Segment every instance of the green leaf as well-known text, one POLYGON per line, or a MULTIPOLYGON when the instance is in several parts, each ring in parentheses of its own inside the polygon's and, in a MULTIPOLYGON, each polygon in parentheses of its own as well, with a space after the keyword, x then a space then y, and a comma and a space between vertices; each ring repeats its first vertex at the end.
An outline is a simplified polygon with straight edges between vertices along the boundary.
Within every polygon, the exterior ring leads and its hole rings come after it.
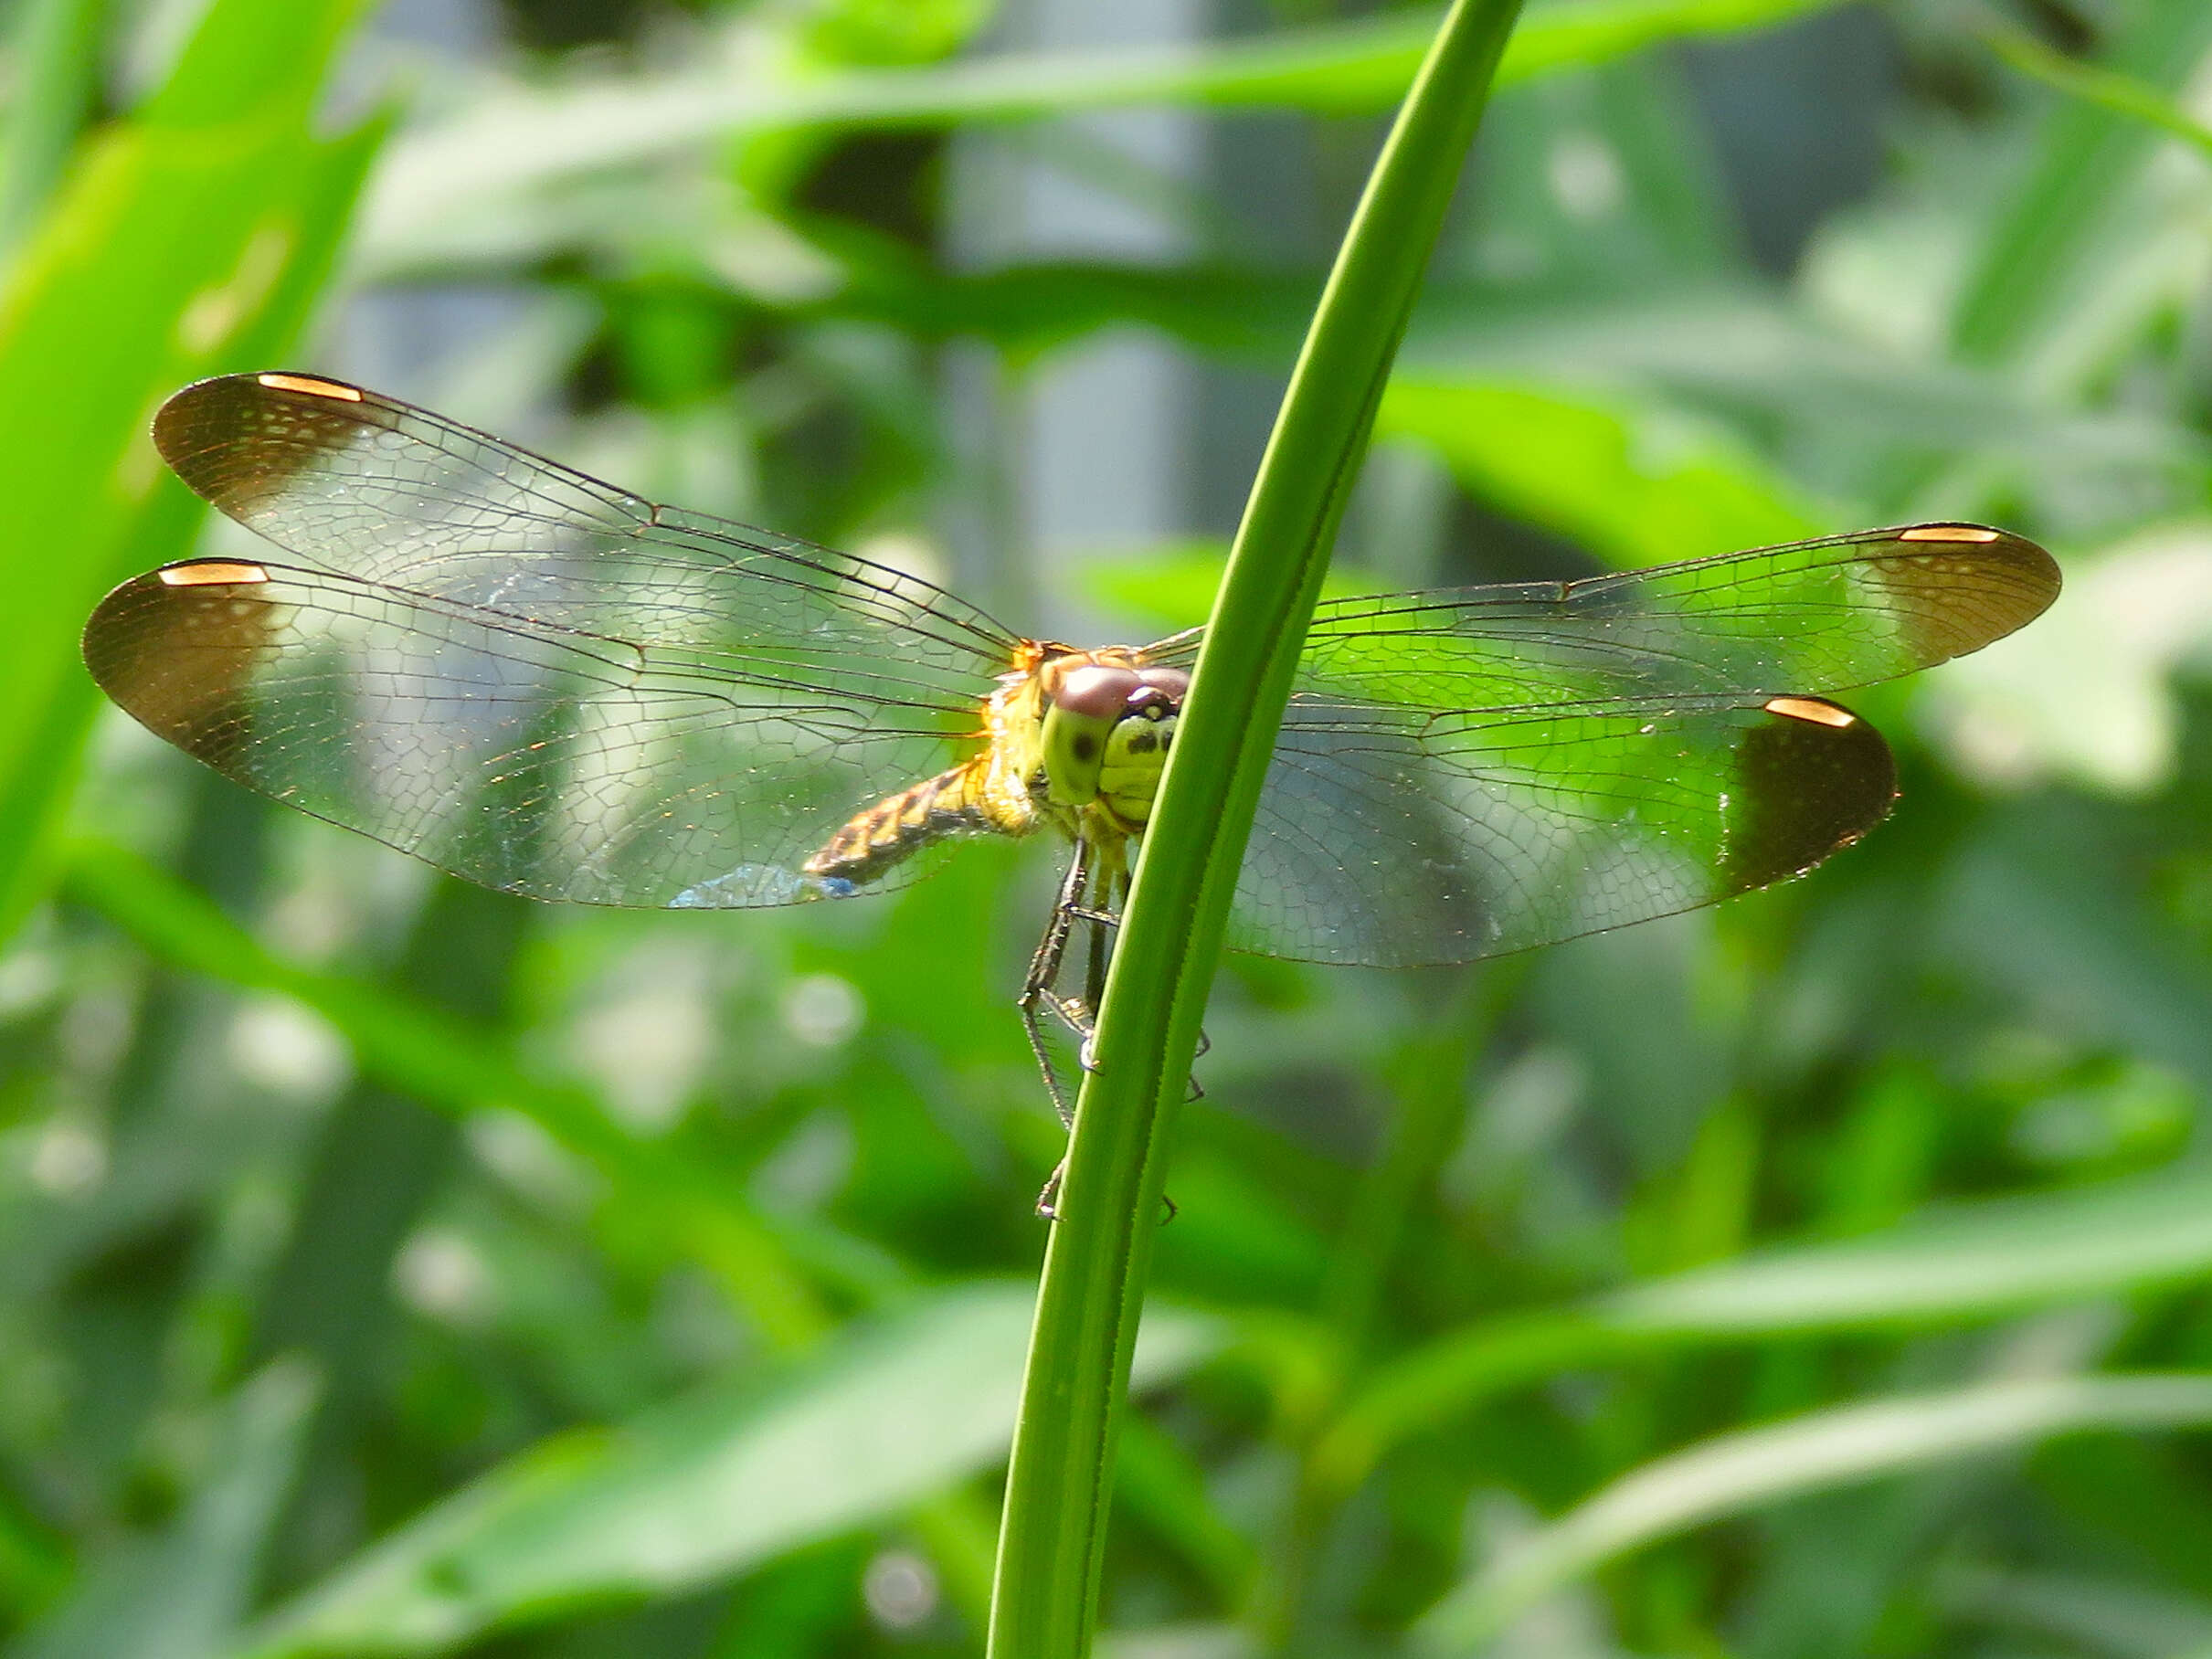
POLYGON ((1349 1492, 1391 1446, 1466 1414, 1502 1390, 1564 1371, 1675 1347, 1740 1343, 1815 1332, 1938 1326, 2197 1280, 2212 1273, 2212 1172, 2194 1168, 2055 1194, 1986 1201, 1930 1212, 1872 1238, 1770 1252, 1630 1287, 1575 1306, 1478 1324, 1404 1354, 1373 1371, 1314 1451, 1314 1479, 1326 1489, 1349 1492))
POLYGON ((2203 473, 2207 450, 2201 438, 2173 420, 2133 409, 2057 405, 2008 376, 1985 369, 1908 356, 1855 338, 1766 293, 1722 283, 1643 301, 1458 304, 1448 288, 1415 316, 1399 370, 1408 379, 1507 381, 1524 385, 1648 386, 1809 436, 1829 436, 1840 428, 1860 443, 1882 441, 1943 457, 1993 453, 2042 475, 2069 470, 2109 480, 2114 467, 2167 470, 2187 462, 2203 473))
MULTIPOLYGON (((2161 143, 2160 134, 2136 118, 2093 104, 2069 101, 2048 121, 2040 150, 1984 244, 1954 313, 1953 338, 1960 355, 1973 362, 1997 362, 2027 358, 2041 341, 2065 327, 2085 288, 2110 261, 2111 232, 2161 143)), ((2177 91, 2212 39, 2212 10, 2196 0, 2150 0, 2123 13, 2108 50, 2107 68, 2159 91, 2177 91)))
POLYGON ((766 1332, 788 1344, 811 1340, 826 1327, 814 1296, 740 1195, 718 1184, 714 1169, 692 1163, 678 1146, 631 1136, 587 1092, 535 1079, 515 1062, 503 1041, 439 1009, 346 975, 298 967, 267 950, 202 894, 122 847, 84 839, 69 849, 64 892, 128 933, 153 957, 188 973, 293 998, 329 1021, 348 1042, 365 1073, 456 1116, 504 1106, 524 1114, 609 1180, 626 1226, 665 1229, 676 1255, 695 1254, 714 1270, 766 1332))
POLYGON ((1413 1651, 1435 1655, 1475 1654, 1518 1614, 1554 1590, 1631 1550, 1694 1527, 1803 1494, 2027 1446, 2057 1436, 2095 1432, 2187 1428, 2212 1422, 2212 1373, 2018 1379, 1855 1404, 1707 1441, 1635 1470, 1518 1545, 1451 1593, 1413 1628, 1413 1651))
POLYGON ((2212 1273, 2212 1173, 2190 1169, 2061 1193, 1994 1200, 1932 1213, 1871 1239, 1785 1252, 1688 1273, 1617 1292, 1595 1304, 1597 1316, 1618 1329, 1674 1335, 1776 1334, 1891 1324, 1925 1324, 1997 1316, 2032 1307, 2190 1281, 2212 1273))
MULTIPOLYGON (((896 1518, 920 1500, 1000 1461, 1013 1429, 1032 1305, 1026 1286, 981 1285, 942 1295, 851 1334, 767 1387, 738 1385, 652 1411, 618 1429, 575 1432, 543 1442, 434 1506, 277 1612, 246 1652, 255 1659, 440 1652, 492 1629, 587 1601, 653 1596, 716 1580, 813 1541, 896 1518)), ((1183 1375, 1217 1345, 1212 1326, 1195 1317, 1153 1312, 1139 1347, 1137 1377, 1146 1386, 1183 1375)))
MULTIPOLYGON (((368 250, 421 244, 426 237, 467 235, 470 220, 524 194, 725 141, 806 128, 927 127, 1033 120, 1085 110, 1161 104, 1232 108, 1294 108, 1335 114, 1382 112, 1403 96, 1435 26, 1434 16, 1386 16, 1226 43, 1058 54, 1005 54, 924 69, 820 76, 799 82, 712 73, 570 81, 556 90, 516 90, 401 143, 379 175, 364 231, 368 250)), ((1663 40, 1767 26, 1826 8, 1836 0, 1564 0, 1532 10, 1498 71, 1501 85, 1617 58, 1663 40)))
POLYGON ((1401 377, 1392 383, 1377 417, 1377 436, 1414 439, 1433 449, 1466 488, 1523 520, 1573 538, 1615 566, 1627 568, 1805 539, 1836 529, 1835 522, 1719 428, 1676 410, 1623 396, 1609 399, 1533 385, 1401 377))
POLYGON ((1313 322, 1246 506, 1180 720, 1115 948, 1045 1263, 1021 1418, 1009 1474, 988 1652, 997 1659, 1075 1659, 1090 1650, 1102 1572, 1113 1433, 1163 1193, 1167 1149, 1184 1094, 1240 862, 1308 622, 1384 385, 1518 12, 1519 0, 1461 0, 1447 16, 1375 164, 1313 322))
POLYGON ((206 1477, 163 1536, 126 1549, 93 1569, 71 1600, 6 1650, 11 1659, 208 1659, 229 1644, 256 1590, 262 1558, 296 1474, 319 1389, 312 1368, 295 1360, 279 1360, 241 1387, 224 1414, 206 1464, 206 1477))
POLYGON ((0 551, 9 594, 10 649, 0 660, 0 699, 12 713, 0 742, 0 937, 9 933, 45 880, 51 835, 97 698, 77 658, 78 633, 99 595, 128 572, 182 555, 200 519, 196 505, 160 470, 146 433, 152 407, 180 383, 217 369, 280 356, 322 287, 381 132, 374 125, 333 142, 312 139, 308 125, 325 65, 363 0, 217 0, 168 80, 138 115, 105 132, 87 150, 15 269, 0 312, 0 551))

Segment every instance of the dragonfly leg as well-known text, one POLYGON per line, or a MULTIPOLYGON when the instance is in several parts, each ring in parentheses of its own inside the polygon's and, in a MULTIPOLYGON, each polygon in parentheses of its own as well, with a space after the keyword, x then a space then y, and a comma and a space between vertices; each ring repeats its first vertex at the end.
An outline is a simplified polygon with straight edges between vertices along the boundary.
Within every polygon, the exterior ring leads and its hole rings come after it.
POLYGON ((1032 958, 1018 1001, 1025 1031, 1055 1111, 1066 1127, 1073 1128, 1074 1110, 1053 1068, 1042 1029, 1045 1009, 1082 1037, 1088 1030, 1053 988, 1060 971, 1074 923, 1090 879, 1090 850, 1087 843, 1078 840, 1045 933, 1032 958))
POLYGON ((1036 1203, 1036 1212, 1040 1218, 1049 1221, 1056 1221, 1059 1218, 1057 1201, 1066 1166, 1064 1156, 1056 1166, 1040 1192, 1036 1203))
MULTIPOLYGON (((1029 1041, 1056 1111, 1072 1133, 1074 1108, 1053 1065, 1043 1030, 1046 1015, 1057 1020, 1076 1041, 1079 1064, 1085 1071, 1095 1070, 1095 1011, 1102 996, 1110 953, 1110 914, 1086 904, 1095 872, 1089 843, 1078 841, 1051 921, 1025 977, 1020 1004, 1029 1041), (1056 987, 1074 926, 1078 921, 1091 924, 1082 997, 1064 997, 1056 987)), ((1048 1220, 1058 1220, 1058 1198, 1065 1169, 1064 1156, 1049 1178, 1037 1199, 1037 1214, 1048 1220)))
MULTIPOLYGON (((1111 910, 1082 906, 1070 911, 1070 921, 1081 921, 1090 925, 1088 964, 1085 994, 1081 1008, 1085 1017, 1070 1022, 1081 1039, 1078 1051, 1079 1064, 1085 1073, 1096 1071, 1095 1039, 1095 1014, 1102 1001, 1112 938, 1120 920, 1118 914, 1111 910)), ((1126 876, 1123 884, 1126 898, 1126 876)))
MULTIPOLYGON (((1120 919, 1117 912, 1085 915, 1095 925, 1092 937, 1093 956, 1098 988, 1093 995, 1092 1008, 1095 1009, 1098 997, 1103 995, 1104 967, 1101 948, 1106 929, 1118 927, 1120 919)), ((1083 1067, 1087 1071, 1095 1069, 1094 1041, 1086 1039, 1081 1051, 1083 1067)), ((1188 1080, 1187 1103, 1205 1098, 1205 1093, 1194 1075, 1188 1080)), ((1211 1040, 1201 1028, 1193 1059, 1203 1057, 1211 1049, 1211 1040)), ((1120 882, 1121 898, 1126 903, 1130 878, 1125 871, 1120 882)), ((1171 1200, 1167 1200, 1171 1220, 1174 1208, 1171 1200)))
POLYGON ((1095 1017, 1103 999, 1110 955, 1113 920, 1101 920, 1102 913, 1087 912, 1083 914, 1089 925, 1085 991, 1081 1009, 1083 1016, 1078 1046, 1078 1064, 1086 1073, 1096 1070, 1095 1043, 1095 1017))
MULTIPOLYGON (((1119 913, 1085 900, 1126 898, 1129 877, 1126 872, 1095 871, 1089 843, 1079 840, 1062 884, 1051 921, 1032 957, 1018 1001, 1028 1039, 1055 1111, 1072 1134, 1074 1106, 1053 1065, 1044 1029, 1049 1016, 1076 1041, 1078 1064, 1085 1073, 1097 1070, 1095 1019, 1104 993, 1119 913), (1056 987, 1077 922, 1090 926, 1085 955, 1083 993, 1078 997, 1064 996, 1056 987)), ((1064 1157, 1052 1173, 1037 1199, 1037 1214, 1048 1220, 1058 1220, 1058 1199, 1065 1171, 1064 1157)), ((1188 1101, 1205 1097, 1194 1076, 1189 1080, 1188 1101)), ((1166 1199, 1166 1220, 1174 1219, 1175 1206, 1166 1199)), ((1199 1052, 1212 1046, 1201 1030, 1199 1052)))

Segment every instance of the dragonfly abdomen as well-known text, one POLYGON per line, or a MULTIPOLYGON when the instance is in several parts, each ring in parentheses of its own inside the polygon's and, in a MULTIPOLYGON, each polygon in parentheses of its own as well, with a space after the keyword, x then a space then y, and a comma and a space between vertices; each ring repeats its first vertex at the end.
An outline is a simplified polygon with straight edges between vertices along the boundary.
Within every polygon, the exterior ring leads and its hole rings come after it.
POLYGON ((979 756, 871 806, 850 819, 803 867, 804 874, 865 883, 886 872, 920 849, 952 835, 1008 831, 986 799, 988 757, 979 756))

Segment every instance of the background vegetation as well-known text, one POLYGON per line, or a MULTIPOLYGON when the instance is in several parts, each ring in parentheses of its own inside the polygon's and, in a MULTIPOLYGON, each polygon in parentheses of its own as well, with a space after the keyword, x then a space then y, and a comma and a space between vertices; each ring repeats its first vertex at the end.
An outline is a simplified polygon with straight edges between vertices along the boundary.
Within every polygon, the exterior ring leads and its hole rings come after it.
MULTIPOLYGON (((11 1657, 973 1654, 1041 1233, 1028 1205, 1061 1148, 1008 1002, 1050 888, 1049 859, 979 845, 906 896, 782 917, 556 913, 464 888, 222 786, 99 707, 74 660, 77 628, 104 586, 188 546, 200 519, 143 440, 153 404, 194 374, 283 362, 371 380, 674 501, 924 564, 1016 625, 1143 638, 1201 610, 1321 267, 1432 16, 1292 4, 1233 11, 1181 48, 1065 44, 1066 16, 967 0, 735 6, 577 0, 371 8, 347 0, 16 0, 0 164, 0 557, 9 576, 0 809, 0 1603, 11 1657), (1109 545, 1071 508, 1151 421, 1176 522, 1109 545), (1128 105, 1183 111, 1154 128, 1039 118, 1128 105), (1101 397, 1120 361, 1169 388, 1101 397)), ((2069 573, 2060 608, 2011 646, 1863 702, 1899 747, 1907 791, 1894 822, 1813 878, 1720 909, 1458 974, 1381 975, 1228 960, 1179 1158, 1117 1481, 1105 1622, 1123 1659, 1262 1653, 2180 1655, 2212 1650, 2212 1178, 2200 1125, 2212 1069, 2212 699, 2191 666, 2212 616, 2212 144, 2191 118, 2212 36, 2203 0, 1835 8, 1817 0, 1556 0, 1529 12, 1394 385, 1339 564, 1390 586, 1570 573, 1926 515, 1991 517, 2048 541, 2069 573)))

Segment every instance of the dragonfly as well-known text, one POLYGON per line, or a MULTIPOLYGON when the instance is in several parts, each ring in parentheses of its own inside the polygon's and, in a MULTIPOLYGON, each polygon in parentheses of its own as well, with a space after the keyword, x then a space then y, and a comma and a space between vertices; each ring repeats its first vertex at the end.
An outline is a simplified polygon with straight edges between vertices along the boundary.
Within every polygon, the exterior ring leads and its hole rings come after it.
MULTIPOLYGON (((545 901, 685 910, 759 908, 844 899, 915 881, 967 837, 1054 834, 1071 848, 1064 880, 1018 1003, 1055 1105, 1070 1115, 1044 1038, 1088 1040, 1117 917, 1204 634, 1094 649, 1022 636, 918 575, 764 530, 649 501, 441 416, 321 375, 264 372, 202 380, 170 397, 153 424, 162 458, 196 493, 271 544, 270 557, 187 557, 123 583, 101 601, 83 635, 84 660, 105 692, 153 733, 247 787, 490 887, 545 901), (1082 986, 1060 988, 1070 935, 1094 923, 1082 986)), ((1229 945, 1300 961, 1393 967, 1466 963, 1698 907, 1806 872, 1879 822, 1897 794, 1884 739, 1832 696, 1972 652, 2035 618, 2059 592, 2057 565, 2034 542, 1980 524, 1940 523, 1877 530, 1582 579, 1326 600, 1313 618, 1239 874, 1229 945)))

